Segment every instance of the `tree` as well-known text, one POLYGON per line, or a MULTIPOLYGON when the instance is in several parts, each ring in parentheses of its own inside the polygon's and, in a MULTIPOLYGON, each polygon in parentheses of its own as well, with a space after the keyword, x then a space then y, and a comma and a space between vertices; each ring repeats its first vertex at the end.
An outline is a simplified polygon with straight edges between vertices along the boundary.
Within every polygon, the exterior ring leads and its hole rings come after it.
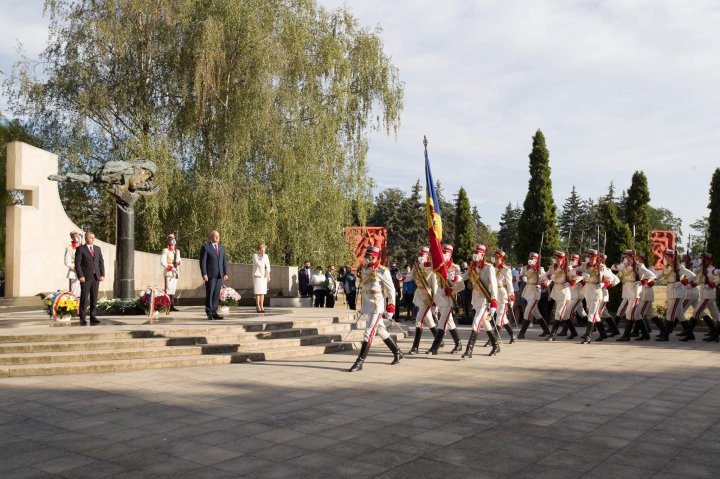
POLYGON ((500 223, 499 222, 500 228, 497 237, 498 247, 507 253, 505 254, 515 260, 521 259, 516 254, 516 248, 518 232, 518 226, 519 220, 522 214, 522 209, 517 205, 514 209, 511 203, 508 203, 505 210, 501 216, 500 223))
POLYGON ((498 247, 498 234, 494 231, 486 224, 483 222, 476 206, 473 206, 472 211, 472 218, 475 230, 475 237, 477 243, 485 245, 489 254, 492 254, 498 247))
POLYGON ((710 187, 708 209, 709 207, 707 246, 707 251, 713 255, 713 258, 720 258, 720 168, 717 168, 713 174, 710 187))
POLYGON ((682 236, 682 219, 674 216, 674 215, 669 209, 660 207, 661 208, 655 208, 649 205, 648 210, 648 214, 649 230, 671 230, 677 232, 678 236, 682 236))
POLYGON ((554 251, 558 249, 558 235, 556 207, 552 195, 551 171, 549 163, 549 153, 546 147, 544 134, 538 129, 533 139, 533 147, 529 156, 530 162, 529 166, 530 174, 529 185, 518 227, 518 237, 517 252, 520 258, 525 258, 532 251, 536 251, 540 246, 542 234, 544 236, 543 249, 539 252, 547 265, 551 261, 554 251))
POLYGON ((454 205, 446 200, 443 194, 443 189, 439 180, 436 183, 436 192, 441 213, 443 230, 442 232, 443 236, 442 241, 443 244, 454 244, 455 240, 455 209, 454 205))
MULTIPOLYGON (((329 263, 348 260, 350 253, 340 231, 352 221, 364 223, 372 183, 366 168, 369 132, 398 130, 404 88, 396 68, 384 52, 379 32, 362 28, 346 7, 327 12, 314 1, 270 0, 159 0, 153 1, 55 0, 48 2, 50 41, 37 64, 26 60, 5 85, 12 111, 33 121, 33 134, 62 158, 61 170, 86 170, 110 159, 148 159, 158 164, 157 181, 164 190, 136 207, 137 247, 150 250, 162 248, 166 232, 179 231, 178 246, 193 256, 211 229, 220 229, 232 261, 248 261, 257 241, 266 242, 279 263, 296 264, 306 257, 329 263)), ((104 239, 112 238, 113 201, 102 190, 91 188, 104 224, 97 234, 104 239)), ((86 215, 71 202, 68 213, 78 224, 84 224, 86 215)))
MULTIPOLYGON (((620 260, 623 252, 631 247, 631 233, 627 225, 620 220, 617 215, 617 209, 614 202, 606 200, 602 200, 599 205, 599 212, 606 234, 605 254, 607 255, 607 261, 609 265, 620 260)), ((609 308, 616 311, 621 299, 621 292, 620 288, 613 288, 610 292, 610 297, 609 308)))
POLYGON ((397 259, 400 265, 404 263, 412 265, 415 260, 419 248, 427 243, 428 238, 427 221, 425 214, 425 205, 421 194, 423 189, 419 179, 412 188, 410 196, 403 200, 400 206, 400 217, 402 224, 402 228, 398 235, 400 238, 400 244, 397 250, 397 259))
POLYGON ((454 252, 453 256, 456 262, 470 259, 472 255, 476 238, 476 233, 471 211, 470 203, 465 189, 461 187, 458 192, 455 205, 455 239, 454 252))
POLYGON ((650 254, 650 241, 649 236, 650 232, 649 213, 649 209, 650 195, 648 187, 646 175, 641 171, 635 171, 632 177, 631 185, 628 190, 625 211, 625 221, 628 226, 635 229, 635 250, 646 254, 650 254))
POLYGON ((570 196, 565 201, 563 205, 562 212, 558 219, 558 225, 560 236, 564 239, 567 250, 572 250, 572 244, 578 245, 580 241, 579 237, 578 220, 582 217, 582 213, 583 202, 581 198, 578 194, 573 184, 570 196))
POLYGON ((388 260, 398 260, 404 253, 402 245, 401 236, 404 229, 404 221, 401 209, 401 206, 406 199, 404 192, 398 188, 390 188, 381 192, 376 199, 373 216, 370 219, 370 225, 375 226, 381 226, 387 228, 387 254, 388 260))

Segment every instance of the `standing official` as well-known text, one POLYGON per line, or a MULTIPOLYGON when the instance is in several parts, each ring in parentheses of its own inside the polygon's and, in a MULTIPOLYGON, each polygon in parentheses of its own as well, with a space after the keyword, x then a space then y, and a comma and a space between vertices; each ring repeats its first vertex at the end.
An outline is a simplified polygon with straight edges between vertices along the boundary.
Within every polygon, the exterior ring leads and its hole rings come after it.
POLYGON ((388 269, 380 265, 380 248, 369 246, 366 251, 360 275, 362 304, 360 311, 361 316, 365 316, 367 323, 360 351, 356 361, 348 372, 353 372, 361 370, 375 335, 379 334, 383 341, 393 354, 393 360, 391 364, 398 364, 403 357, 402 353, 395 342, 387 331, 382 317, 385 310, 389 314, 394 313, 396 308, 394 303, 395 293, 392 278, 388 269), (386 307, 385 298, 389 299, 386 307))
POLYGON ((68 270, 66 277, 69 281, 69 286, 68 290, 76 296, 80 297, 81 291, 81 284, 78 279, 75 269, 75 258, 76 250, 81 244, 81 239, 82 237, 80 231, 75 230, 70 233, 71 243, 70 245, 66 247, 64 255, 64 263, 68 270))
POLYGON ((223 283, 228 277, 228 267, 226 254, 224 246, 219 244, 220 238, 220 233, 215 230, 210 233, 209 241, 202 246, 200 253, 200 268, 203 279, 205 283, 206 296, 205 305, 205 311, 208 320, 220 320, 224 318, 217 313, 219 302, 219 296, 223 283))
POLYGON ((176 246, 176 239, 174 234, 171 234, 166 237, 167 247, 161 252, 161 264, 164 270, 165 292, 169 297, 171 301, 171 311, 177 311, 175 304, 175 297, 177 284, 179 276, 179 269, 181 262, 180 253, 176 246))
POLYGON ((435 295, 434 300, 440 311, 440 328, 435 338, 431 347, 425 354, 436 355, 442 343, 445 332, 449 331, 455 343, 455 347, 451 350, 451 354, 462 351, 462 347, 453 317, 453 312, 455 305, 454 294, 465 288, 463 283, 459 266, 452 262, 453 246, 447 244, 443 246, 443 254, 447 272, 447 280, 441 277, 439 273, 435 272, 438 283, 438 287, 435 295))
MULTIPOLYGON (((313 291, 312 280, 313 272, 309 261, 305 261, 302 270, 301 268, 298 274, 299 290, 301 297, 313 297, 313 291)), ((311 303, 312 305, 312 298, 311 303)))
POLYGON ((96 315, 97 300, 99 285, 104 279, 105 273, 104 261, 100 247, 94 245, 95 237, 94 233, 88 231, 85 235, 85 240, 86 244, 76 248, 75 255, 75 271, 81 285, 80 308, 80 325, 86 325, 87 323, 85 319, 86 309, 89 305, 90 313, 90 324, 93 325, 99 324, 96 315))
POLYGON ((472 285, 472 303, 475 313, 472 325, 472 329, 463 358, 472 358, 473 351, 476 340, 481 328, 485 330, 493 346, 489 355, 493 356, 500 350, 498 337, 488 319, 488 314, 492 319, 497 309, 497 300, 498 294, 497 279, 494 267, 485 261, 486 247, 482 245, 476 245, 473 254, 473 260, 468 269, 462 276, 463 280, 470 280, 472 285))
POLYGON ((413 304, 419 308, 415 319, 415 333, 412 347, 408 354, 412 355, 419 353, 419 346, 425 325, 430 329, 434 338, 438 333, 432 313, 433 298, 437 292, 438 286, 437 279, 430 266, 425 266, 428 263, 429 247, 421 247, 417 261, 411 271, 401 277, 401 281, 415 281, 416 287, 413 298, 413 304))

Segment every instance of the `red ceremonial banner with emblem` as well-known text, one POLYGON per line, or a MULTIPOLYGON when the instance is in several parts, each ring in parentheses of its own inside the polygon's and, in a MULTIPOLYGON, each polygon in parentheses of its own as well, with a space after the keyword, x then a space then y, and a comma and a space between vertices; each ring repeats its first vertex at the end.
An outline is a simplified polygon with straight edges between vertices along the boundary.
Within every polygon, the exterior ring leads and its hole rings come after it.
POLYGON ((662 269, 664 265, 663 259, 665 251, 668 249, 676 250, 676 232, 669 230, 654 230, 650 232, 651 248, 652 257, 651 262, 653 268, 658 269, 662 269))
POLYGON ((345 227, 344 232, 345 238, 349 245, 353 254, 357 259, 357 263, 355 267, 361 265, 367 248, 372 245, 381 249, 380 254, 381 264, 386 265, 387 258, 387 231, 385 227, 366 227, 353 226, 349 227, 345 227))

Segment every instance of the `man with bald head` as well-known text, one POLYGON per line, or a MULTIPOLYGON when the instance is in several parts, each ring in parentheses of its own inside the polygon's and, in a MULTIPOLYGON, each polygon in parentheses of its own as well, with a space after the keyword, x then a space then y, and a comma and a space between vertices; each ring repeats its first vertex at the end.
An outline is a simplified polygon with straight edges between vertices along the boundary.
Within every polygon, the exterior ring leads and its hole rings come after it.
POLYGON ((224 280, 227 280, 228 265, 224 246, 219 244, 220 238, 220 233, 215 230, 210 233, 209 242, 202 246, 200 253, 200 267, 202 276, 205 283, 206 295, 205 307, 206 315, 208 320, 220 320, 224 318, 217 313, 219 302, 219 296, 224 280))

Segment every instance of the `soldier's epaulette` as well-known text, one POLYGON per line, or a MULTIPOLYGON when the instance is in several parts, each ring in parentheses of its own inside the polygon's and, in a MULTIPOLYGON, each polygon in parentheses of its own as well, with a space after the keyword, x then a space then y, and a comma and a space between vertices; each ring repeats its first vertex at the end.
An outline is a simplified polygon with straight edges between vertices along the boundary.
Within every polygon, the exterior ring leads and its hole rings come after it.
POLYGON ((383 274, 387 271, 387 268, 381 265, 378 265, 378 267, 376 269, 377 272, 383 274))

